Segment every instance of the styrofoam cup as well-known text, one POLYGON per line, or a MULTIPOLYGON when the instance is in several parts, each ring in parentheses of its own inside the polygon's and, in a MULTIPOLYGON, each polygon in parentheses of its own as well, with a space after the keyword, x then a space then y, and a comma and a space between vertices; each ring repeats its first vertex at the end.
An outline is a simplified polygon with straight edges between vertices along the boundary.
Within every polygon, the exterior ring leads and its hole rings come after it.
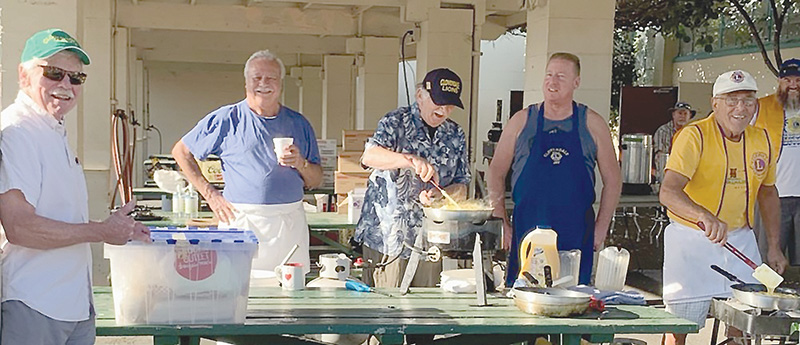
POLYGON ((277 158, 279 158, 283 157, 285 148, 290 147, 293 143, 293 138, 289 137, 290 138, 273 138, 274 150, 277 158))

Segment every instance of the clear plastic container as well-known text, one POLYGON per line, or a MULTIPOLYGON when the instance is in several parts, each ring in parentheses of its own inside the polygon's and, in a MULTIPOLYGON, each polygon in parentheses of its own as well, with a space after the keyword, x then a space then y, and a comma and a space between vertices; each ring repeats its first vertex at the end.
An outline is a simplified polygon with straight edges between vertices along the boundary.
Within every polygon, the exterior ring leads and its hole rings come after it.
POLYGON ((254 233, 248 230, 187 229, 152 228, 151 233, 152 244, 132 242, 122 246, 105 245, 104 256, 110 260, 112 289, 117 325, 154 324, 223 324, 244 323, 246 314, 251 265, 258 246, 258 241, 254 233))
POLYGON ((184 195, 184 216, 190 219, 198 217, 199 205, 199 198, 198 194, 194 189, 194 188, 190 186, 188 191, 184 195))
POLYGON ((568 281, 559 285, 561 287, 568 287, 578 285, 580 269, 581 251, 577 249, 566 251, 559 251, 560 267, 560 272, 559 277, 563 279, 570 276, 572 278, 568 281))
POLYGON ((522 277, 522 272, 528 272, 536 278, 540 286, 544 286, 544 266, 550 266, 552 274, 552 279, 555 280, 559 278, 560 268, 559 254, 557 248, 557 233, 550 228, 537 226, 536 228, 527 233, 521 242, 519 255, 520 259, 520 277, 522 277))
POLYGON ((630 253, 625 248, 613 247, 608 247, 599 252, 597 270, 595 280, 595 288, 602 290, 620 291, 624 288, 630 259, 630 253))
POLYGON ((172 194, 172 207, 173 217, 178 218, 182 218, 183 216, 185 207, 184 202, 184 197, 183 192, 179 191, 172 194))

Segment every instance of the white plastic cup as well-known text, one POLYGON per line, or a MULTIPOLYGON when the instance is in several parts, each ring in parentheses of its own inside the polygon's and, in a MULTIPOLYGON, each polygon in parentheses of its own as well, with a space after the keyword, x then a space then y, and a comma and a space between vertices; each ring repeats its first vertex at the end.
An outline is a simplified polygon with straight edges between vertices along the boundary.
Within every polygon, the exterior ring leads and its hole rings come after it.
POLYGON ((283 289, 286 290, 303 290, 305 287, 305 276, 302 263, 286 263, 288 264, 277 266, 275 269, 275 273, 279 280, 283 289))
POLYGON ((277 158, 279 158, 279 159, 284 156, 284 151, 285 149, 293 144, 293 138, 289 137, 290 138, 273 138, 274 150, 277 158))

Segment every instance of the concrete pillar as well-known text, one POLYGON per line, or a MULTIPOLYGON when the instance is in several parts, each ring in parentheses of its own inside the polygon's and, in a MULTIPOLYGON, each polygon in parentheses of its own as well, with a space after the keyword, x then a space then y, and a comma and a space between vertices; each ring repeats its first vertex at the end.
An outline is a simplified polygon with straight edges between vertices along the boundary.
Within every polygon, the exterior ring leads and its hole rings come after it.
POLYGON ((287 74, 283 82, 282 104, 294 110, 298 110, 300 107, 300 79, 287 74))
POLYGON ((446 67, 457 73, 462 78, 462 92, 461 99, 465 106, 465 110, 455 109, 450 118, 459 123, 468 133, 471 98, 471 91, 473 63, 472 53, 473 47, 473 10, 465 9, 444 9, 436 8, 428 10, 428 19, 422 22, 419 40, 417 44, 417 82, 421 82, 427 72, 435 68, 446 67))
POLYGON ((527 13, 527 30, 525 88, 525 105, 543 100, 542 85, 547 59, 554 52, 569 52, 578 56, 581 60, 582 71, 581 76, 581 84, 575 95, 576 100, 587 105, 604 117, 608 118, 610 103, 613 42, 613 33, 615 5, 615 0, 562 0, 538 2, 536 7, 527 13))
MULTIPOLYGON (((44 2, 32 1, 3 1, 0 11, 0 20, 2 32, 0 36, 0 79, 2 95, 0 99, 0 105, 4 108, 13 103, 18 91, 18 76, 17 69, 20 62, 20 58, 25 42, 33 33, 50 28, 60 28, 75 36, 78 41, 83 44, 84 40, 79 31, 79 22, 77 17, 78 9, 78 0, 65 0, 44 2)), ((74 112, 67 115, 67 119, 76 117, 74 112)))
POLYGON ((323 59, 322 102, 322 130, 325 134, 324 138, 331 139, 337 139, 337 142, 342 142, 342 130, 355 128, 353 119, 355 107, 354 90, 354 68, 355 57, 351 55, 325 55, 323 59))
POLYGON ((356 100, 356 129, 374 129, 379 119, 391 110, 397 107, 397 96, 398 88, 396 84, 386 82, 398 79, 397 54, 399 42, 397 38, 364 37, 348 39, 348 53, 359 54, 357 77, 356 100))
POLYGON ((300 77, 301 81, 300 92, 300 111, 308 120, 311 124, 317 137, 325 139, 327 134, 323 131, 322 120, 322 81, 321 76, 322 72, 322 68, 313 66, 305 66, 301 68, 300 77))

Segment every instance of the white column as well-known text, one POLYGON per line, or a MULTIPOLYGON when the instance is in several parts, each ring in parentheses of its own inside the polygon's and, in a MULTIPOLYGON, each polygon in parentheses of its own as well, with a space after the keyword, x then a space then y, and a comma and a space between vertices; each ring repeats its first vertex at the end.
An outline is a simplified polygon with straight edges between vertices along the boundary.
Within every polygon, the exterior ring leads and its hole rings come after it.
POLYGON ((459 9, 437 9, 428 10, 428 20, 422 22, 420 36, 417 45, 417 82, 421 82, 427 72, 436 68, 446 67, 457 73, 462 80, 462 90, 461 99, 465 106, 464 110, 456 109, 450 117, 468 131, 471 98, 472 68, 473 64, 472 54, 473 44, 472 40, 473 30, 473 10, 459 9))
POLYGON ((355 129, 373 129, 377 126, 377 122, 388 112, 397 107, 397 96, 398 88, 397 83, 391 82, 398 79, 398 63, 397 52, 400 42, 398 38, 365 37, 350 39, 357 40, 361 43, 359 49, 355 52, 360 54, 357 74, 356 113, 355 129))
POLYGON ((283 82, 282 104, 298 112, 300 108, 300 79, 287 74, 283 82))
POLYGON ((355 108, 354 99, 354 65, 355 57, 351 55, 325 55, 323 59, 323 82, 322 97, 322 130, 325 134, 324 138, 331 139, 337 139, 337 142, 342 142, 342 131, 345 129, 352 129, 354 124, 354 112, 355 108))
POLYGON ((575 95, 575 100, 586 104, 607 119, 610 105, 613 41, 613 33, 615 5, 615 0, 561 0, 553 1, 539 2, 536 8, 528 12, 525 76, 525 105, 543 100, 541 89, 547 58, 555 52, 568 52, 577 55, 581 60, 582 71, 581 76, 581 84, 575 95))
POLYGON ((326 138, 326 134, 323 130, 322 115, 322 80, 321 78, 322 68, 313 66, 303 66, 301 72, 301 90, 300 94, 301 112, 308 120, 311 124, 317 137, 322 138, 326 138))
MULTIPOLYGON (((78 29, 79 24, 77 16, 78 10, 78 0, 40 2, 34 1, 3 1, 0 7, 0 23, 2 23, 2 34, 0 36, 0 73, 2 98, 0 96, 0 105, 4 108, 13 103, 19 89, 17 68, 20 62, 20 57, 26 41, 33 33, 50 28, 61 28, 83 43, 84 39, 78 29)), ((75 117, 74 112, 66 117, 75 117)))

